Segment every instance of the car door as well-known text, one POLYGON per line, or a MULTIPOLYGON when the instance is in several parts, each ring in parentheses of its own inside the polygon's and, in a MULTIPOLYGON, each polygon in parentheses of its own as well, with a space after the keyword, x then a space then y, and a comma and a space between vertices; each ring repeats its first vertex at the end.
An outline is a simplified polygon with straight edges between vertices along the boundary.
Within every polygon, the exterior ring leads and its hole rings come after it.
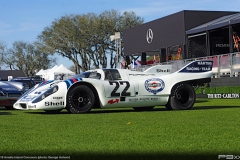
POLYGON ((124 80, 121 79, 121 75, 119 74, 118 70, 114 69, 108 69, 104 70, 105 76, 105 81, 103 81, 104 88, 105 92, 105 95, 107 98, 122 97, 123 100, 124 98, 125 97, 129 97, 136 96, 135 89, 135 87, 134 82, 132 82, 124 80))

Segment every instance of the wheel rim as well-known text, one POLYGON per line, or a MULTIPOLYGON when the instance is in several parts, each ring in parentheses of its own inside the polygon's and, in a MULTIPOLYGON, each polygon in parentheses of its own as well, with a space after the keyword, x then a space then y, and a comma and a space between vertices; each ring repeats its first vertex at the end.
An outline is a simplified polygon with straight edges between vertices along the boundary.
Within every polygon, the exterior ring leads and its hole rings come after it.
POLYGON ((175 96, 176 96, 177 101, 181 104, 186 104, 188 101, 190 96, 188 90, 183 88, 182 88, 180 89, 179 89, 175 96))
POLYGON ((88 93, 84 91, 78 91, 80 90, 76 91, 72 94, 72 98, 70 99, 72 99, 72 103, 75 107, 79 108, 83 108, 84 107, 90 103, 91 103, 89 94, 88 93))

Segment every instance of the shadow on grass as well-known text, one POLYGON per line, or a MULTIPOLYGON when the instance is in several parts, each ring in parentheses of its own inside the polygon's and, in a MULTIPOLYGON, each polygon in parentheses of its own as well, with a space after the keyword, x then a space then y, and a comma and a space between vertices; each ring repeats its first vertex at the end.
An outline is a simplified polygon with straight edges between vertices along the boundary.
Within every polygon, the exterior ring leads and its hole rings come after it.
POLYGON ((194 107, 190 110, 199 110, 212 109, 219 109, 232 108, 240 108, 240 106, 196 106, 198 107, 194 107))
POLYGON ((3 115, 15 115, 10 112, 0 112, 0 116, 3 115))
MULTIPOLYGON (((115 113, 138 112, 159 112, 166 111, 170 112, 177 111, 185 111, 183 110, 168 110, 165 108, 159 108, 157 107, 152 110, 146 111, 137 111, 130 108, 126 109, 116 108, 118 109, 93 109, 88 113, 83 113, 86 114, 102 114, 115 113)), ((196 106, 198 107, 194 107, 190 110, 200 110, 217 109, 234 108, 240 108, 239 106, 196 106)), ((58 113, 48 113, 44 111, 37 111, 33 112, 26 112, 24 113, 33 114, 51 115, 69 115, 71 114, 66 111, 62 111, 58 113)))
POLYGON ((207 101, 209 100, 204 100, 198 99, 194 102, 197 103, 209 102, 207 101))

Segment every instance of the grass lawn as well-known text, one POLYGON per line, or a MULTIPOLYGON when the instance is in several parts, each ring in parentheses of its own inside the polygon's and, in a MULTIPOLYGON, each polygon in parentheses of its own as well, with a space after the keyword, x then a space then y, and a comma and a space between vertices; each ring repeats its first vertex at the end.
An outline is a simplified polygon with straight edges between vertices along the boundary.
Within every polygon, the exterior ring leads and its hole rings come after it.
POLYGON ((57 156, 58 159, 64 159, 58 156, 69 156, 72 159, 168 159, 172 157, 176 159, 187 159, 191 158, 198 159, 217 159, 219 154, 225 155, 229 154, 240 155, 240 123, 239 119, 240 113, 240 99, 198 99, 193 109, 184 111, 167 111, 165 107, 159 106, 152 111, 140 112, 134 111, 130 108, 124 109, 94 109, 88 114, 68 114, 65 110, 58 114, 47 114, 43 111, 0 110, 0 126, 1 130, 0 139, 0 156, 17 156, 46 156, 48 160, 52 158, 47 156, 57 156))

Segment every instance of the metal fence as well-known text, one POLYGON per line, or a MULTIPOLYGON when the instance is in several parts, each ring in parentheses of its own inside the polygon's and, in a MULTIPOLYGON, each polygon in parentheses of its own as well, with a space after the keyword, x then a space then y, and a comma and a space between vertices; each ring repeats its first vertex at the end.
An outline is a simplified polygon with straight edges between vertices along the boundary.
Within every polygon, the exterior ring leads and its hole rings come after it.
POLYGON ((189 63, 196 60, 212 60, 213 62, 213 70, 212 68, 213 74, 213 78, 218 78, 227 76, 230 77, 236 77, 240 76, 240 55, 240 54, 239 52, 238 52, 226 54, 211 56, 194 58, 190 59, 178 60, 168 61, 170 62, 159 63, 148 65, 136 66, 138 67, 131 68, 131 70, 140 71, 142 72, 154 65, 172 65, 172 69, 171 72, 174 72, 180 69, 189 63))

